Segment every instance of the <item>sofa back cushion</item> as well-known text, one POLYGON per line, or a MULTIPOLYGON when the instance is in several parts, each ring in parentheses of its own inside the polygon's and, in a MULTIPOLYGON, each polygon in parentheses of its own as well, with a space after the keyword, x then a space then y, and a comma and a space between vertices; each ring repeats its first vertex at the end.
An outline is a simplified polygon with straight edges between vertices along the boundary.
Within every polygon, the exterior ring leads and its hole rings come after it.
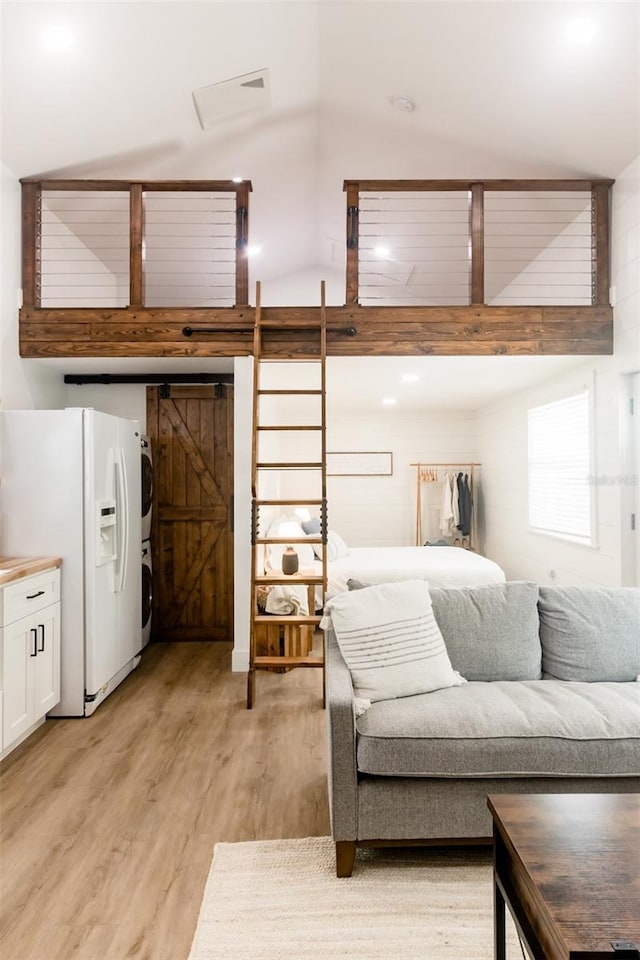
POLYGON ((442 633, 453 668, 468 680, 479 681, 518 680, 532 680, 541 678, 541 648, 539 635, 538 598, 538 586, 534 582, 513 581, 505 583, 474 587, 430 589, 434 615, 442 633))
POLYGON ((541 586, 539 592, 540 635, 542 646, 542 667, 544 675, 560 680, 633 682, 640 674, 640 588, 579 587, 541 586))

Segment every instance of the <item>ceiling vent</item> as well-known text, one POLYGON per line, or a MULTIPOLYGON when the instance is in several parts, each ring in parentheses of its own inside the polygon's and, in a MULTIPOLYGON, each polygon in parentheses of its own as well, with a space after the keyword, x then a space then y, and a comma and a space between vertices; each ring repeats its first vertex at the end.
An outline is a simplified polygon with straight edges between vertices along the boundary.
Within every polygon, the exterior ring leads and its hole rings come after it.
POLYGON ((204 131, 223 121, 269 108, 271 103, 269 83, 269 70, 265 69, 197 89, 192 94, 199 122, 204 131))

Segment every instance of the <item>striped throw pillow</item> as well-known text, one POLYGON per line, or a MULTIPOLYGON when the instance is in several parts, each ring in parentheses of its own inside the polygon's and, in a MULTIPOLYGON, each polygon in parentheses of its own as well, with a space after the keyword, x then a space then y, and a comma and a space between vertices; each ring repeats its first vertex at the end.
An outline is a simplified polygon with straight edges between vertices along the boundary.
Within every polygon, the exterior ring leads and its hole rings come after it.
POLYGON ((326 606, 323 627, 332 626, 343 656, 350 671, 356 697, 376 701, 414 695, 464 683, 464 679, 452 667, 440 630, 434 617, 427 582, 419 580, 410 580, 377 585, 335 596, 326 606))

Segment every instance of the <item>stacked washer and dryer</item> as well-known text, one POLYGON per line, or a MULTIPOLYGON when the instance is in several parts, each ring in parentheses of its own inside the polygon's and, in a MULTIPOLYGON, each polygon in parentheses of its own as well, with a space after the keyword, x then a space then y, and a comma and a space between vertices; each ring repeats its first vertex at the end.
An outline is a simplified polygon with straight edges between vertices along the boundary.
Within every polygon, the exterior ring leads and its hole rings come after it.
POLYGON ((142 626, 141 647, 144 648, 149 642, 151 631, 152 603, 152 580, 151 529, 153 484, 153 460, 150 439, 145 436, 141 436, 141 484, 142 518, 141 522, 142 536, 142 626))

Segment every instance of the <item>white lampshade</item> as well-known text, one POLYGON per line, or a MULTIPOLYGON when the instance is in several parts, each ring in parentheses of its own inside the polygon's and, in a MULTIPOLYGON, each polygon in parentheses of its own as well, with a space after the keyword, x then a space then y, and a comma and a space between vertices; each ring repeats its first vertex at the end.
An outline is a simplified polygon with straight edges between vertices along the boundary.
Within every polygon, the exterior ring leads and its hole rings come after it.
POLYGON ((293 538, 300 538, 301 534, 299 523, 295 521, 282 521, 278 527, 278 538, 285 538, 289 537, 293 538))

